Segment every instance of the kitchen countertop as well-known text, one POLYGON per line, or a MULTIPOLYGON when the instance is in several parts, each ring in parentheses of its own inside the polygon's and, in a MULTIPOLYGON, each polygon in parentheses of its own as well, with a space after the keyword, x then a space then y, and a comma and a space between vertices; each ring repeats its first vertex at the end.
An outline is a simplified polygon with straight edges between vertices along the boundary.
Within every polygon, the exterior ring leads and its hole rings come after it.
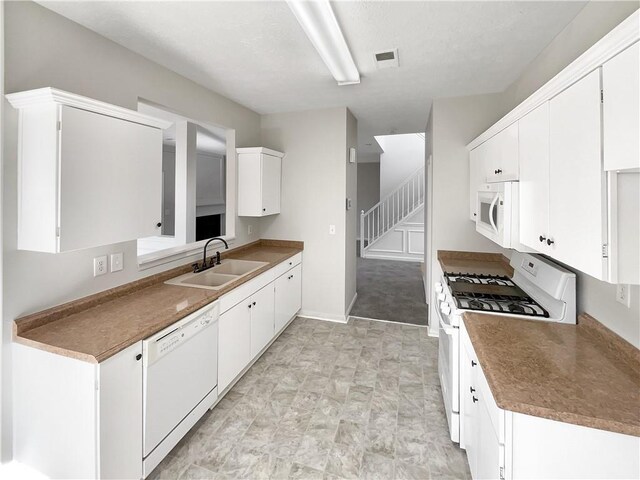
POLYGON ((451 273, 460 273, 479 274, 496 275, 512 277, 514 272, 507 259, 504 255, 495 253, 472 252, 454 251, 438 250, 437 257, 444 272, 451 273))
POLYGON ((504 410, 640 437, 640 351, 587 314, 578 316, 578 325, 571 325, 478 313, 464 312, 464 323, 497 405, 504 410))
POLYGON ((277 240, 260 240, 222 253, 222 259, 239 259, 269 262, 269 264, 233 282, 218 291, 164 284, 167 280, 191 271, 188 265, 180 267, 49 309, 14 320, 14 341, 51 352, 89 362, 96 363, 103 361, 131 345, 155 333, 208 304, 235 288, 303 250, 303 243, 277 240))

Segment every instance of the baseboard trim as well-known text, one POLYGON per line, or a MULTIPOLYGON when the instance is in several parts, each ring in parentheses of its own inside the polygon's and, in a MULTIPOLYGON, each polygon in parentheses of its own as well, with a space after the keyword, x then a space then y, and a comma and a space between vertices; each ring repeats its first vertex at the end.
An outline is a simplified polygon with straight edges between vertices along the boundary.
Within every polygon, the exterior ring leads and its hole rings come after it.
POLYGON ((369 259, 391 260, 418 263, 424 262, 424 255, 420 255, 412 257, 404 256, 396 256, 382 253, 378 253, 374 251, 367 251, 362 258, 369 259))
POLYGON ((343 315, 337 315, 327 314, 325 313, 302 310, 296 315, 300 317, 339 323, 347 323, 347 317, 343 315))
POLYGON ((372 321, 387 323, 395 324, 404 325, 422 328, 427 328, 430 326, 426 325, 421 325, 403 322, 392 321, 388 320, 370 318, 366 317, 355 316, 349 315, 348 319, 372 321))
POLYGON ((349 315, 357 299, 358 293, 356 292, 346 311, 345 316, 347 319, 348 320, 349 315))

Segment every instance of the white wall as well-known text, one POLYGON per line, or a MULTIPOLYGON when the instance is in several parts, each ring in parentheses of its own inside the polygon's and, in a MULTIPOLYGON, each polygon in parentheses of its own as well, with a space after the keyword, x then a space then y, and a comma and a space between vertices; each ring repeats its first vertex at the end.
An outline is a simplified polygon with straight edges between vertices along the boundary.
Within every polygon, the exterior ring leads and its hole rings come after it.
POLYGON ((346 211, 345 246, 346 250, 345 257, 345 313, 349 312, 355 300, 356 295, 357 259, 356 241, 357 237, 357 228, 359 221, 359 211, 357 207, 358 189, 358 163, 349 163, 349 148, 356 148, 358 143, 357 138, 357 120, 349 110, 347 110, 346 127, 346 147, 344 151, 345 157, 344 162, 346 166, 346 198, 351 199, 351 208, 346 211))
MULTIPOLYGON (((136 110, 140 97, 205 123, 225 126, 236 130, 236 144, 241 147, 258 146, 260 139, 260 116, 254 112, 142 57, 32 2, 9 2, 5 4, 5 86, 7 93, 51 86, 136 110)), ((53 255, 16 250, 17 114, 5 101, 5 120, 3 124, 4 156, 3 202, 4 276, 8 281, 4 281, 3 330, 3 359, 2 363, 3 407, 2 434, 3 460, 11 456, 10 398, 11 370, 10 360, 11 322, 17 317, 119 285, 176 266, 171 264, 143 271, 137 270, 135 241, 75 252, 53 255), (92 274, 92 257, 124 251, 124 271, 95 278, 92 274)), ((260 237, 258 220, 236 218, 237 245, 260 237), (254 224, 253 236, 247 236, 247 224, 254 224)))
POLYGON ((262 218, 261 237, 304 241, 302 308, 303 314, 339 320, 344 319, 345 310, 346 220, 345 208, 346 186, 347 112, 346 108, 334 108, 313 111, 264 115, 261 121, 262 145, 286 153, 282 165, 281 214, 262 218), (336 235, 329 235, 329 225, 335 225, 336 235))
POLYGON ((425 164, 424 139, 415 134, 399 134, 397 135, 375 136, 377 140, 384 152, 380 154, 380 198, 383 198, 393 191, 405 181, 408 177, 425 164))
POLYGON ((357 173, 357 197, 356 208, 358 215, 356 220, 357 226, 357 232, 359 236, 360 222, 360 212, 364 210, 366 212, 380 200, 380 163, 362 163, 358 162, 357 173))
MULTIPOLYGON (((469 157, 466 145, 474 138, 485 130, 499 118, 501 111, 500 94, 490 94, 434 100, 431 113, 432 117, 427 130, 427 149, 431 146, 433 161, 432 167, 431 216, 427 229, 431 236, 431 272, 437 265, 437 250, 452 250, 509 253, 496 244, 476 232, 474 223, 469 220, 469 157)), ((431 319, 438 318, 430 305, 430 333, 437 334, 437 325, 432 325, 431 319)), ((433 278, 430 283, 438 280, 433 278)))
MULTIPOLYGON (((544 50, 527 68, 521 77, 504 92, 501 99, 504 113, 508 112, 588 49, 638 8, 638 2, 599 2, 591 1, 575 18, 544 50)), ((577 272, 577 292, 578 312, 588 313, 640 349, 640 286, 632 286, 630 290, 631 308, 627 308, 615 300, 616 286, 598 280, 583 273, 577 272)))

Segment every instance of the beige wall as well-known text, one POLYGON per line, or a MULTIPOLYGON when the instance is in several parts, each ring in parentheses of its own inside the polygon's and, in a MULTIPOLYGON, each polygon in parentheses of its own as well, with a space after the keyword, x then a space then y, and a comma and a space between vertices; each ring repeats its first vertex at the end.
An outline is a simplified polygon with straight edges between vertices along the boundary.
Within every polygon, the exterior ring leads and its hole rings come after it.
MULTIPOLYGON (((504 92, 501 99, 504 113, 508 112, 554 76, 599 40, 638 8, 639 2, 597 2, 591 1, 574 19, 545 49, 527 68, 521 77, 504 92)), ((605 325, 640 349, 640 286, 632 286, 630 290, 631 308, 627 308, 615 300, 616 286, 601 281, 577 271, 577 294, 578 312, 589 313, 605 325)))
MULTIPOLYGON (((348 149, 352 147, 357 148, 357 120, 347 108, 346 115, 346 144, 345 155, 346 177, 346 193, 345 197, 351 200, 351 208, 346 211, 345 246, 346 250, 345 257, 345 313, 348 313, 356 295, 357 270, 356 262, 357 258, 356 251, 357 227, 359 216, 357 207, 358 187, 358 163, 349 163, 348 159, 349 155, 348 149)), ((342 208, 346 208, 344 204, 342 208)))
POLYGON ((303 268, 302 313, 306 315, 338 320, 344 320, 346 291, 345 278, 347 225, 345 212, 346 178, 347 118, 350 114, 344 107, 303 112, 264 115, 261 120, 262 144, 266 147, 285 152, 282 167, 282 206, 280 215, 262 218, 261 235, 266 238, 302 240, 305 245, 303 268), (329 225, 335 225, 336 235, 329 235, 329 225))
MULTIPOLYGON (((258 114, 202 87, 32 2, 6 2, 5 7, 5 88, 8 93, 50 86, 137 110, 138 99, 142 98, 167 107, 186 116, 208 123, 236 128, 237 146, 257 146, 260 140, 260 118, 258 114)), ((9 281, 4 283, 2 371, 3 399, 3 415, 2 428, 3 460, 11 456, 10 391, 6 386, 11 384, 10 346, 11 322, 19 316, 113 287, 174 266, 170 265, 140 272, 137 267, 136 241, 63 254, 53 255, 16 250, 17 148, 17 112, 4 101, 5 119, 3 129, 4 177, 3 181, 4 275, 9 281), (113 252, 124 252, 124 271, 95 278, 92 273, 92 258, 113 252)), ((259 237, 259 222, 237 219, 237 244, 259 237), (253 237, 246 236, 248 223, 255 225, 253 237)))

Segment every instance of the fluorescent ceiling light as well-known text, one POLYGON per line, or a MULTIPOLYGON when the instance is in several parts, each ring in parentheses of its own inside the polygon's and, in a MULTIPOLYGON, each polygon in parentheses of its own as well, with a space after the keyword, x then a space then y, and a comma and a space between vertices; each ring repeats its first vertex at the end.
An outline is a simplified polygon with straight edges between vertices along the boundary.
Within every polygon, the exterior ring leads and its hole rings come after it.
POLYGON ((339 85, 360 84, 360 76, 333 11, 328 0, 286 0, 293 13, 333 76, 339 85))

